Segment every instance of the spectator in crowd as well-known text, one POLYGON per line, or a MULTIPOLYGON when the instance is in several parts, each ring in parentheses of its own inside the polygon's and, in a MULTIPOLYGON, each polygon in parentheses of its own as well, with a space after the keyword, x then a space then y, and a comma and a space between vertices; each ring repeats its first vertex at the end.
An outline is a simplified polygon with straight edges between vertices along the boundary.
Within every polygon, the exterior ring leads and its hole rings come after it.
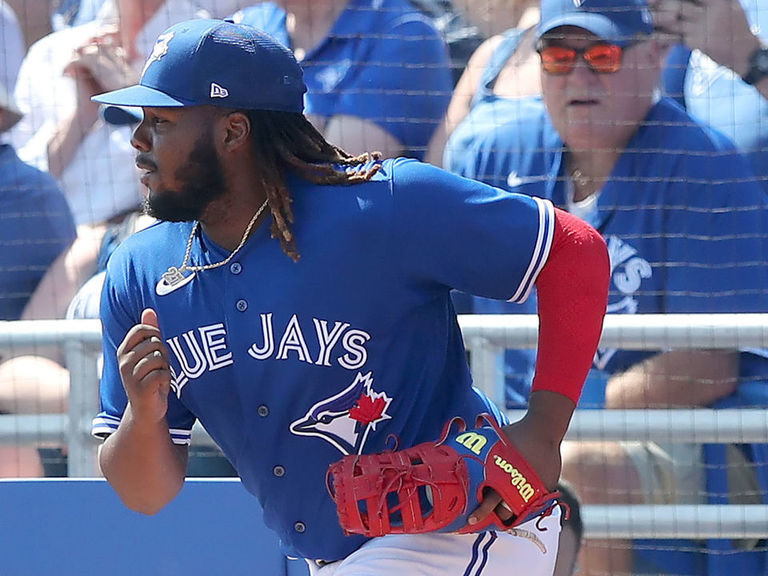
MULTIPOLYGON (((426 161, 453 171, 456 160, 462 158, 473 139, 494 125, 518 114, 519 103, 518 98, 540 93, 538 58, 533 46, 534 29, 539 16, 539 0, 515 0, 504 4, 505 12, 514 18, 512 26, 488 38, 475 50, 455 88, 450 104, 442 121, 430 141, 426 161)), ((488 6, 495 6, 496 10, 474 10, 472 0, 465 0, 464 4, 467 15, 480 13, 495 15, 503 10, 491 1, 488 6)), ((486 6, 485 2, 474 1, 479 5, 486 6)), ((502 18, 494 20, 505 22, 509 20, 502 18)))
MULTIPOLYGON (((618 314, 768 312, 768 208, 765 195, 745 159, 725 136, 693 118, 671 100, 658 96, 663 48, 654 37, 650 15, 641 0, 587 0, 578 5, 570 0, 543 0, 536 42, 541 59, 543 101, 532 99, 525 115, 488 131, 469 156, 460 173, 502 187, 547 198, 593 224, 605 237, 611 254, 612 280, 608 312, 618 314)), ((593 367, 605 373, 604 405, 608 408, 741 407, 764 401, 759 393, 768 381, 768 357, 760 350, 700 350, 640 351, 600 348, 593 367)), ((563 478, 571 482, 584 504, 707 503, 707 491, 701 444, 565 442, 563 449, 563 478)), ((623 540, 585 541, 580 556, 581 574, 631 574, 643 561, 644 551, 623 540)), ((741 446, 727 445, 730 500, 754 504, 761 501, 756 475, 741 446)))
POLYGON ((15 14, 18 19, 24 41, 25 49, 43 36, 51 31, 51 0, 3 0, 3 3, 7 5, 15 14))
POLYGON ((353 154, 375 149, 387 157, 402 155, 423 159, 427 145, 449 102, 453 85, 447 47, 429 17, 405 0, 281 0, 259 3, 236 14, 234 21, 252 25, 270 34, 292 50, 302 65, 308 90, 305 99, 306 112, 313 124, 330 140, 353 154))
POLYGON ((13 94, 18 74, 26 49, 22 30, 16 14, 10 5, 4 0, 0 0, 0 82, 10 94, 13 94))
POLYGON ((106 88, 127 85, 136 79, 145 58, 151 51, 157 34, 173 22, 195 16, 198 6, 189 0, 107 0, 95 21, 53 32, 31 46, 22 64, 16 94, 19 105, 27 114, 14 131, 13 138, 21 157, 39 168, 50 172, 58 181, 69 202, 78 227, 98 225, 135 206, 141 191, 136 181, 129 127, 109 125, 100 119, 97 105, 90 101, 90 97, 106 88))
POLYGON ((5 86, 0 83, 0 222, 0 244, 3 255, 0 267, 0 320, 18 320, 25 305, 49 266, 57 257, 75 238, 76 232, 72 216, 65 198, 51 176, 21 161, 17 155, 12 145, 4 141, 4 134, 20 120, 22 115, 5 86))
MULTIPOLYGON (((452 0, 410 0, 411 4, 430 16, 435 26, 442 36, 448 47, 451 61, 452 75, 454 86, 458 83, 472 54, 487 38, 494 34, 489 33, 487 24, 495 27, 500 22, 504 22, 508 10, 499 10, 497 16, 502 16, 487 23, 483 20, 476 22, 474 16, 480 13, 487 13, 491 10, 461 11, 452 0)), ((480 6, 489 8, 497 5, 496 1, 483 1, 480 6)))
POLYGON ((59 0, 54 6, 51 12, 51 29, 54 31, 67 27, 78 26, 93 21, 98 18, 99 13, 103 6, 108 0, 59 0))
POLYGON ((768 101, 768 49, 766 45, 768 26, 768 2, 761 0, 724 2, 720 0, 653 0, 649 3, 654 10, 654 20, 657 30, 680 43, 672 47, 663 78, 663 88, 666 94, 676 99, 696 118, 713 126, 730 138, 750 159, 751 165, 766 191, 768 191, 768 101))
MULTIPOLYGON (((74 222, 66 200, 51 176, 21 161, 7 138, 7 132, 24 117, 13 98, 13 91, 24 50, 22 37, 15 15, 7 4, 0 2, 0 43, 3 51, 0 60, 0 223, 0 244, 3 256, 0 260, 0 320, 18 320, 25 305, 48 268, 57 257, 75 238, 74 222)), ((42 468, 37 451, 32 447, 0 444, 0 477, 36 477, 42 475, 42 468)), ((0 415, 5 411, 0 405, 0 415)))

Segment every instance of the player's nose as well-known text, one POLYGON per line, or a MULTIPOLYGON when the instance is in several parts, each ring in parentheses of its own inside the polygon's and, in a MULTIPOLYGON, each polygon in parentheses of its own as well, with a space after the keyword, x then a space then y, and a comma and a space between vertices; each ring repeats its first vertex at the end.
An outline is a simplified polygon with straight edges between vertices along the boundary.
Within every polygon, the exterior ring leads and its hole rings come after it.
POLYGON ((131 139, 131 144, 137 151, 148 151, 150 147, 148 134, 146 126, 146 119, 143 119, 136 127, 133 132, 131 139))

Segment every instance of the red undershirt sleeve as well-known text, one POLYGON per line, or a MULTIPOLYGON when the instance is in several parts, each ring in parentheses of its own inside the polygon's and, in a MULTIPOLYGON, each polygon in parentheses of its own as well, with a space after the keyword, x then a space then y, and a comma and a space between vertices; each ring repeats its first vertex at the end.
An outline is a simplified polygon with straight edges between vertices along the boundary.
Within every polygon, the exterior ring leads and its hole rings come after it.
POLYGON ((552 391, 566 396, 577 403, 599 342, 606 309, 610 276, 610 266, 605 242, 596 230, 580 219, 560 209, 555 209, 555 228, 550 254, 536 281, 539 324, 537 359, 532 391, 552 391))

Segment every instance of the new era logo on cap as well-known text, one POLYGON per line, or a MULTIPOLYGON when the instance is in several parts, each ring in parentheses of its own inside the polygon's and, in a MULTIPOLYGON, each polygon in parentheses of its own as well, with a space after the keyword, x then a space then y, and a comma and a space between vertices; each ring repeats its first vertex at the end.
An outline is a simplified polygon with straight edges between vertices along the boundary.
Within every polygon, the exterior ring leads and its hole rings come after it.
POLYGON ((212 82, 210 88, 210 98, 225 98, 229 95, 229 91, 225 88, 214 82, 212 82))

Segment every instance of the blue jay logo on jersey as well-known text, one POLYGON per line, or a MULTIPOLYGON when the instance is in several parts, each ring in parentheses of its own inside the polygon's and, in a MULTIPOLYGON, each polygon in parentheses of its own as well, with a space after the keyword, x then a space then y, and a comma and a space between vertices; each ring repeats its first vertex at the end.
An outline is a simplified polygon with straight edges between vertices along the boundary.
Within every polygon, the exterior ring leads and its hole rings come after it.
POLYGON ((313 405, 303 417, 290 424, 290 431, 297 435, 319 437, 333 445, 345 455, 362 453, 367 438, 371 430, 375 430, 378 423, 391 418, 387 411, 392 399, 384 392, 376 392, 373 388, 373 378, 371 372, 364 374, 358 373, 352 384, 334 396, 322 400, 313 405))

